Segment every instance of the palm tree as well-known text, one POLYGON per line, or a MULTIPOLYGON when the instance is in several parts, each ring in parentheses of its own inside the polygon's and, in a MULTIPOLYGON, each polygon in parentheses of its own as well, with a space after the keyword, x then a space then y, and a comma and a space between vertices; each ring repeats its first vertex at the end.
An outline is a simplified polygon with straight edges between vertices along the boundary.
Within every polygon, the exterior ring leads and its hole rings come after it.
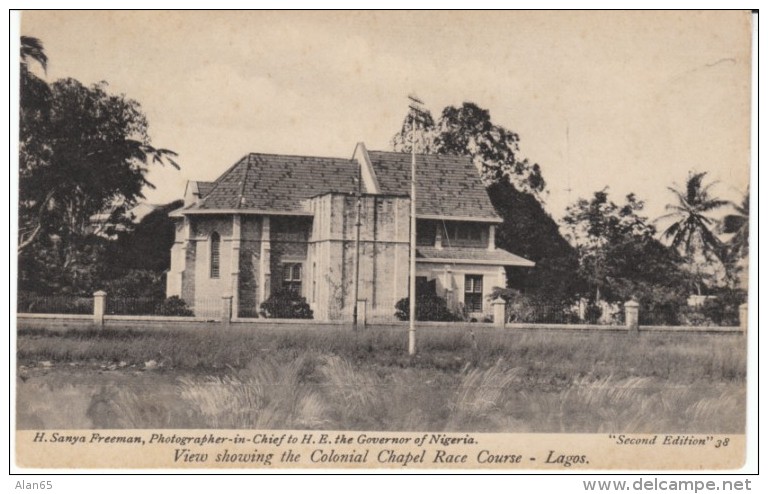
POLYGON ((734 235, 728 243, 728 250, 731 257, 735 259, 744 258, 748 256, 749 252, 749 208, 750 196, 748 191, 742 201, 741 205, 731 203, 735 210, 735 214, 729 214, 724 217, 721 229, 722 233, 730 234, 734 235))
POLYGON ((711 196, 709 190, 716 182, 704 185, 703 182, 706 172, 696 173, 690 172, 686 182, 684 191, 678 190, 672 187, 667 187, 677 197, 677 203, 667 205, 666 210, 671 212, 659 218, 659 220, 672 218, 676 221, 661 234, 663 239, 672 239, 671 245, 682 254, 692 258, 695 254, 700 253, 708 257, 712 253, 720 260, 723 256, 723 247, 722 243, 713 232, 716 221, 707 215, 711 212, 730 203, 711 196))
POLYGON ((21 44, 21 49, 20 54, 22 69, 23 70, 28 68, 28 62, 30 59, 40 64, 44 71, 47 70, 47 66, 48 58, 44 50, 42 41, 37 38, 26 36, 21 36, 20 42, 21 44))
MULTIPOLYGON (((46 131, 51 109, 51 90, 47 83, 32 72, 29 67, 30 62, 37 62, 46 72, 48 60, 42 41, 33 37, 21 36, 20 43, 20 110, 19 125, 20 179, 22 183, 31 171, 45 162, 46 150, 46 131)), ((18 239, 18 253, 22 251, 32 244, 42 229, 43 218, 53 198, 53 193, 21 187, 20 195, 18 239)))

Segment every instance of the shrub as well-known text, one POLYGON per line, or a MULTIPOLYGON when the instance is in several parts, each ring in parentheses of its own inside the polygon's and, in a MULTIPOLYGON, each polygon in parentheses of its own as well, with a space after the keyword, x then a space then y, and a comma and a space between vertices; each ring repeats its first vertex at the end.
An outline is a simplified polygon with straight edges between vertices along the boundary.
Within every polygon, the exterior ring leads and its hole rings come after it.
MULTIPOLYGON (((417 295, 416 306, 416 320, 423 321, 458 321, 462 319, 448 308, 446 300, 431 292, 428 292, 417 295)), ((409 309, 410 299, 407 297, 398 301, 395 306, 396 310, 395 316, 400 320, 408 320, 410 313, 409 309)))
POLYGON ((714 326, 717 324, 706 316, 697 308, 684 308, 681 312, 679 322, 681 324, 689 326, 714 326))
POLYGON ((507 322, 522 323, 544 323, 567 324, 580 322, 577 315, 574 311, 573 306, 563 301, 553 303, 550 299, 535 295, 524 294, 515 289, 495 287, 490 296, 491 299, 501 298, 506 301, 505 317, 507 322))
POLYGON ((637 285, 632 290, 634 299, 640 304, 639 311, 639 325, 679 325, 684 322, 682 319, 686 313, 687 309, 687 291, 672 287, 641 285, 637 285))
POLYGON ((279 289, 270 295, 270 297, 260 305, 260 316, 267 318, 308 319, 313 319, 313 312, 310 308, 305 298, 290 290, 286 289, 279 289))
POLYGON ((716 297, 707 299, 701 308, 701 311, 704 316, 712 321, 717 325, 739 326, 739 306, 746 301, 746 293, 741 290, 725 289, 716 293, 716 297))
POLYGON ((193 312, 187 306, 185 301, 177 296, 171 296, 162 301, 157 310, 158 315, 169 316, 194 316, 193 312))
POLYGON ((585 321, 591 324, 597 324, 601 317, 603 313, 603 309, 598 305, 593 303, 589 303, 585 309, 584 315, 585 321))

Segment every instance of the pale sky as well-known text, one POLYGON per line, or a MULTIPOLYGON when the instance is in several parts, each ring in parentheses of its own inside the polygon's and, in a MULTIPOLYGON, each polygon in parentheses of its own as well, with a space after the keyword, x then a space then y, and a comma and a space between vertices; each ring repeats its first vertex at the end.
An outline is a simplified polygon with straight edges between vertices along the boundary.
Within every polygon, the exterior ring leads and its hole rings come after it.
POLYGON ((750 14, 742 12, 396 12, 392 13, 308 12, 24 12, 20 33, 42 39, 49 59, 48 81, 70 76, 88 84, 106 79, 112 91, 139 100, 149 120, 153 145, 178 151, 182 170, 154 170, 148 177, 158 188, 145 194, 149 202, 165 202, 182 197, 186 180, 213 180, 247 152, 351 157, 357 141, 364 141, 369 149, 387 149, 407 110, 406 94, 417 93, 436 118, 445 106, 471 101, 490 111, 493 122, 520 133, 522 155, 541 165, 549 189, 545 205, 556 220, 562 218, 567 204, 609 185, 614 201, 633 191, 647 203, 646 214, 654 219, 673 198, 665 187, 683 183, 689 170, 706 171, 719 183, 713 191, 726 199, 739 200, 748 182, 751 39, 750 14))

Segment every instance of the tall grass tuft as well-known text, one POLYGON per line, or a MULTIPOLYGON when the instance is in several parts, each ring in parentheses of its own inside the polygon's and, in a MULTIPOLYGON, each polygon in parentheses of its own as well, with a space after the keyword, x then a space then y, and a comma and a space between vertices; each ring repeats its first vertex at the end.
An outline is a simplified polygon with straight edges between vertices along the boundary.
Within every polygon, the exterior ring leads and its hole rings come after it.
POLYGON ((244 370, 222 376, 184 377, 179 379, 181 398, 194 409, 206 427, 219 428, 245 428, 266 429, 283 428, 314 429, 323 426, 324 405, 314 390, 304 384, 302 379, 307 365, 311 365, 313 355, 307 355, 288 362, 279 362, 271 358, 252 360, 244 370))
POLYGON ((150 395, 146 393, 137 393, 133 388, 122 388, 111 386, 101 386, 97 392, 92 395, 86 414, 93 424, 94 429, 136 429, 147 428, 160 429, 172 427, 171 413, 168 407, 169 402, 150 395))
POLYGON ((449 430, 459 430, 468 427, 472 430, 494 430, 502 423, 501 411, 505 402, 509 397, 509 390, 512 384, 524 374, 524 370, 520 368, 506 369, 501 359, 488 369, 472 368, 467 367, 463 378, 457 389, 454 402, 451 406, 451 413, 445 428, 449 430))
POLYGON ((380 415, 383 401, 386 397, 386 389, 382 389, 379 380, 367 370, 356 368, 346 360, 337 356, 324 356, 319 371, 323 383, 321 387, 324 398, 329 405, 334 404, 328 407, 334 422, 340 424, 349 424, 348 428, 366 429, 377 428, 382 424, 376 422, 380 415))

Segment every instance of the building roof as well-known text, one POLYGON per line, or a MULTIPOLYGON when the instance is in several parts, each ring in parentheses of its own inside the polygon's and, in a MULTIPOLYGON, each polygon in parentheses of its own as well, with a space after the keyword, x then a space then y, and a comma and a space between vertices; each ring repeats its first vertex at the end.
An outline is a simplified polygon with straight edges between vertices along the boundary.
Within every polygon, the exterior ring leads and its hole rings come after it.
MULTIPOLYGON (((442 155, 417 155, 416 164, 417 186, 416 190, 417 202, 417 216, 451 217, 460 217, 484 220, 498 221, 499 217, 494 209, 476 168, 469 157, 442 155)), ((410 195, 411 161, 411 154, 379 151, 368 151, 374 171, 383 194, 410 195)))
POLYGON ((204 197, 210 193, 213 188, 215 184, 215 182, 211 182, 197 181, 196 184, 197 182, 198 191, 200 195, 200 197, 204 197))
POLYGON ((483 248, 446 247, 439 249, 434 247, 418 246, 416 259, 421 262, 430 262, 452 264, 452 263, 471 264, 482 264, 512 266, 531 267, 535 266, 535 263, 526 259, 501 249, 490 250, 483 248))
MULTIPOLYGON (((225 212, 236 211, 281 214, 299 214, 307 212, 302 202, 312 197, 328 193, 356 193, 360 163, 355 159, 276 155, 251 153, 237 162, 214 182, 196 182, 200 199, 188 205, 180 212, 225 212)), ((417 216, 462 220, 500 222, 501 220, 494 210, 478 172, 470 159, 465 157, 438 155, 417 155, 417 216)), ((367 158, 379 188, 376 194, 410 196, 411 154, 370 150, 367 158)))
POLYGON ((303 208, 301 202, 314 196, 330 192, 352 193, 356 191, 357 184, 358 164, 350 159, 277 155, 251 153, 240 160, 213 183, 198 182, 201 200, 187 209, 206 210, 252 210, 282 212, 301 212, 303 208))

